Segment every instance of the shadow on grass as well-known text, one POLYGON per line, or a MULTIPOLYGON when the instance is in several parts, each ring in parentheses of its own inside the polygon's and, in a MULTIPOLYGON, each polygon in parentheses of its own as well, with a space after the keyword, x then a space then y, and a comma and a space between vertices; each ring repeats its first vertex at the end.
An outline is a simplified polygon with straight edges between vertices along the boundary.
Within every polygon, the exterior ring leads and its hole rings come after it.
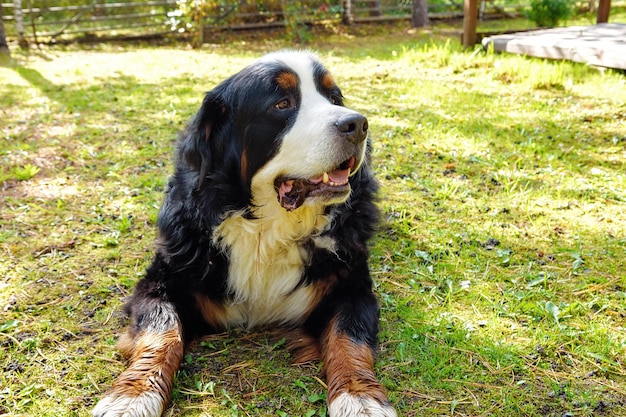
MULTIPOLYGON (((3 167, 5 180, 11 178, 11 171, 28 164, 42 167, 38 178, 62 175, 64 170, 82 168, 102 170, 102 175, 137 174, 164 166, 163 162, 169 160, 178 134, 191 115, 201 104, 202 94, 193 100, 178 102, 181 98, 178 85, 189 85, 188 77, 175 78, 166 84, 140 82, 135 76, 116 74, 98 80, 98 84, 55 84, 35 69, 13 64, 9 68, 39 91, 47 100, 42 104, 40 100, 32 102, 25 98, 24 88, 16 85, 6 85, 3 100, 16 114, 13 119, 9 118, 9 125, 15 123, 14 138, 6 142, 3 151, 8 155, 13 155, 3 167), (157 154, 163 161, 154 161, 157 154)), ((161 172, 162 177, 167 177, 170 172, 161 172)))

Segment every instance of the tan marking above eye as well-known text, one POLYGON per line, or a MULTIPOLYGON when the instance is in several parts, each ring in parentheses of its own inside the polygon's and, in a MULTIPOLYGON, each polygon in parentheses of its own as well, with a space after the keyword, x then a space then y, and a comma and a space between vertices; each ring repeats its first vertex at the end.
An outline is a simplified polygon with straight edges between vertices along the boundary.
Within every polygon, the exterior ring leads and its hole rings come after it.
POLYGON ((298 80, 296 74, 289 72, 282 72, 276 77, 276 81, 279 86, 284 90, 292 90, 296 88, 298 84, 298 80))
POLYGON ((331 89, 335 84, 333 77, 329 74, 331 73, 325 73, 322 78, 322 83, 323 87, 327 89, 331 89))

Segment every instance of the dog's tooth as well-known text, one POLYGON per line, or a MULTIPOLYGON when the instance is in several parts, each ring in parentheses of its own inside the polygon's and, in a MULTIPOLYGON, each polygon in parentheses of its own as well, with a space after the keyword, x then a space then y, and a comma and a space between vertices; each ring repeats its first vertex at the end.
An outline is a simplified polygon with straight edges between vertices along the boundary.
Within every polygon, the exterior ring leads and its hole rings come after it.
POLYGON ((324 172, 323 177, 323 183, 327 184, 328 182, 329 184, 329 177, 328 173, 324 172))

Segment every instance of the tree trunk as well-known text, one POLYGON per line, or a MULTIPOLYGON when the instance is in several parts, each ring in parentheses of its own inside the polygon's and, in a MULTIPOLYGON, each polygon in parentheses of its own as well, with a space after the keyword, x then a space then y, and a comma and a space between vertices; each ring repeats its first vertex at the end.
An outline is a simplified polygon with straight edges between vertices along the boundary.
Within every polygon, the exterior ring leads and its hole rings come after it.
POLYGON ((424 27, 428 25, 427 0, 412 0, 412 27, 424 27))
POLYGON ((0 1, 0 54, 5 55, 10 55, 10 51, 6 40, 6 35, 2 18, 3 13, 2 12, 2 4, 0 1))

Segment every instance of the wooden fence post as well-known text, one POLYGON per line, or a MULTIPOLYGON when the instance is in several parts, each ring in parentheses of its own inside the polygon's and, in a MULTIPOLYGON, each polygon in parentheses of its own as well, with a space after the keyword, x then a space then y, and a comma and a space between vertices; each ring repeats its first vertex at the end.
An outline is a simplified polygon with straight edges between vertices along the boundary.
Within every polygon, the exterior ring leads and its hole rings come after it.
POLYGON ((342 19, 342 23, 346 25, 352 25, 354 21, 354 19, 352 11, 352 4, 351 0, 343 0, 343 8, 342 19))
POLYGON ((369 16, 381 16, 383 15, 382 11, 381 2, 380 0, 377 0, 373 1, 368 1, 367 3, 369 10, 369 16))
POLYGON ((474 46, 476 42, 477 9, 477 0, 464 0, 464 25, 463 42, 463 46, 465 49, 470 48, 474 46))
POLYGON ((600 0, 599 3, 597 14, 597 23, 607 23, 609 18, 611 2, 611 0, 600 0))
POLYGON ((1 60, 5 56, 10 56, 10 52, 6 39, 6 35, 4 25, 2 18, 3 15, 2 10, 2 4, 0 1, 0 63, 4 63, 5 62, 1 60))
POLYGON ((18 43, 21 48, 24 49, 28 48, 28 42, 25 37, 24 30, 23 15, 22 4, 21 0, 13 0, 14 17, 15 21, 17 35, 18 39, 18 43))
POLYGON ((427 0, 412 0, 412 14, 411 19, 412 27, 425 27, 429 24, 428 17, 427 0))

